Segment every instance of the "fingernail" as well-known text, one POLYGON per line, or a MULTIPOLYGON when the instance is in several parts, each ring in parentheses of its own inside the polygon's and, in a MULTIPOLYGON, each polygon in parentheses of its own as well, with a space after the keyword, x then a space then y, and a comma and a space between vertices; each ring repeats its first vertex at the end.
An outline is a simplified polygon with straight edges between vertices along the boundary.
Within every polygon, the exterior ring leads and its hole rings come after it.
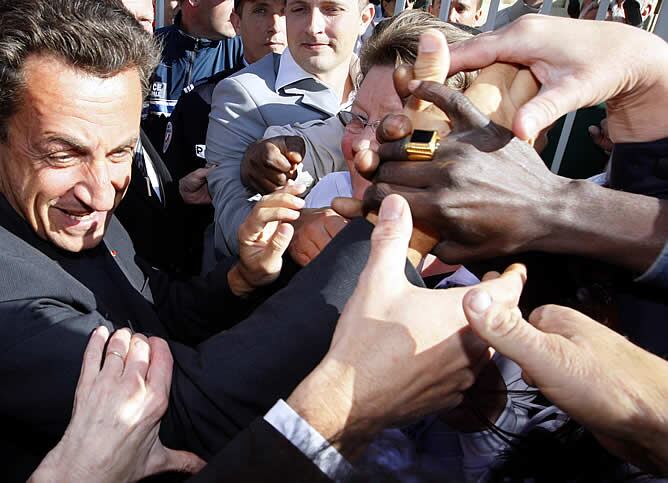
POLYGON ((435 33, 425 33, 420 36, 419 40, 418 53, 431 53, 436 52, 440 48, 440 44, 437 37, 435 33))
POLYGON ((409 80, 408 87, 409 91, 413 92, 415 90, 421 85, 422 81, 418 80, 411 80, 410 82, 409 80))
POLYGON ((489 294, 485 291, 481 290, 477 290, 472 296, 469 301, 469 306, 472 311, 476 313, 481 314, 485 313, 489 308, 491 306, 492 300, 489 294))
POLYGON ((383 200, 380 208, 379 215, 379 219, 382 221, 391 221, 399 219, 401 217, 403 210, 403 204, 401 199, 397 196, 389 196, 383 200))
POLYGON ((530 138, 535 137, 537 129, 537 121, 531 116, 527 116, 524 120, 523 124, 525 132, 527 136, 527 138, 530 138))

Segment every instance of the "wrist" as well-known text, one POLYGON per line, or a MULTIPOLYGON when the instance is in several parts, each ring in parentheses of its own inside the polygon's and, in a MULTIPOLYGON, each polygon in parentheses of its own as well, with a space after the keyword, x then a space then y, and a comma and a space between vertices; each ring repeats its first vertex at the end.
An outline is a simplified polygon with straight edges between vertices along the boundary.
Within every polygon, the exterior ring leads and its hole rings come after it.
POLYGON ((230 289, 233 294, 239 297, 243 297, 248 295, 255 290, 255 286, 250 283, 244 275, 239 263, 237 263, 228 271, 227 278, 230 289))
POLYGON ((326 357, 299 385, 288 398, 287 403, 346 458, 351 460, 360 455, 373 438, 382 428, 369 419, 361 417, 355 414, 357 407, 355 400, 355 368, 326 357))
POLYGON ((623 192, 600 186, 584 180, 569 180, 551 204, 543 221, 549 226, 549 234, 532 248, 547 252, 584 256, 604 261, 640 274, 648 269, 661 251, 665 242, 668 225, 662 216, 662 200, 655 198, 623 192))

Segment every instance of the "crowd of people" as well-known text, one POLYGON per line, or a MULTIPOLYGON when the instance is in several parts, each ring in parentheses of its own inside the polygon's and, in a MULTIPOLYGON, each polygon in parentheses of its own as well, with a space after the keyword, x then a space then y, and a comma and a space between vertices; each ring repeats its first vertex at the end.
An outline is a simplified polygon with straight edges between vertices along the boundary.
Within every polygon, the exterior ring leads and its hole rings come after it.
POLYGON ((633 0, 617 3, 634 21, 608 22, 531 15, 541 3, 508 8, 498 30, 481 33, 482 3, 452 0, 446 22, 437 3, 425 2, 395 14, 396 2, 356 0, 182 0, 175 6, 174 23, 155 32, 153 0, 0 0, 0 311, 3 348, 0 356, 3 481, 133 482, 159 474, 168 481, 583 481, 660 480, 668 475, 668 181, 668 47, 662 39, 637 27, 633 0), (606 172, 589 180, 567 178, 551 172, 539 156, 551 126, 569 111, 606 102, 607 120, 591 134, 611 154, 606 172))

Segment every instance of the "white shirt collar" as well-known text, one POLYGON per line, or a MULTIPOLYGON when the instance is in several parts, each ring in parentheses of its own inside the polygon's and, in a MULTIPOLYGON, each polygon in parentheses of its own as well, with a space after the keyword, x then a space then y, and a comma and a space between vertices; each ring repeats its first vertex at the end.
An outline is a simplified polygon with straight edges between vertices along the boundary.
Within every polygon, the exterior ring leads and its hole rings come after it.
POLYGON ((277 92, 288 85, 301 80, 311 78, 316 79, 315 76, 307 72, 298 65, 292 56, 288 48, 286 48, 281 55, 275 86, 275 91, 277 92))
MULTIPOLYGON (((292 56, 288 47, 283 52, 280 59, 278 71, 275 84, 275 92, 293 83, 306 79, 311 78, 324 85, 329 88, 329 90, 333 92, 329 86, 318 79, 314 75, 307 72, 298 65, 292 56)), ((359 58, 354 54, 351 60, 350 71, 349 75, 353 81, 358 77, 359 71, 359 58)), ((357 90, 353 89, 350 93, 347 100, 341 104, 341 109, 346 109, 351 106, 357 90)))

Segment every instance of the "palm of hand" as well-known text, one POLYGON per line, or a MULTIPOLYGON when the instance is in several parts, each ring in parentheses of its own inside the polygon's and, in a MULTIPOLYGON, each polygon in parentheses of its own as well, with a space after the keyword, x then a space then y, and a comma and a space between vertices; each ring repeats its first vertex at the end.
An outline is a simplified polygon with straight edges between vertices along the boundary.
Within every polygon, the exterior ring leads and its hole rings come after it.
POLYGON ((247 276, 254 286, 264 285, 272 282, 279 276, 282 266, 282 258, 279 256, 273 256, 274 252, 271 249, 272 240, 277 230, 279 225, 278 221, 267 222, 261 232, 250 238, 245 240, 240 240, 240 263, 244 270, 244 275, 247 276))

